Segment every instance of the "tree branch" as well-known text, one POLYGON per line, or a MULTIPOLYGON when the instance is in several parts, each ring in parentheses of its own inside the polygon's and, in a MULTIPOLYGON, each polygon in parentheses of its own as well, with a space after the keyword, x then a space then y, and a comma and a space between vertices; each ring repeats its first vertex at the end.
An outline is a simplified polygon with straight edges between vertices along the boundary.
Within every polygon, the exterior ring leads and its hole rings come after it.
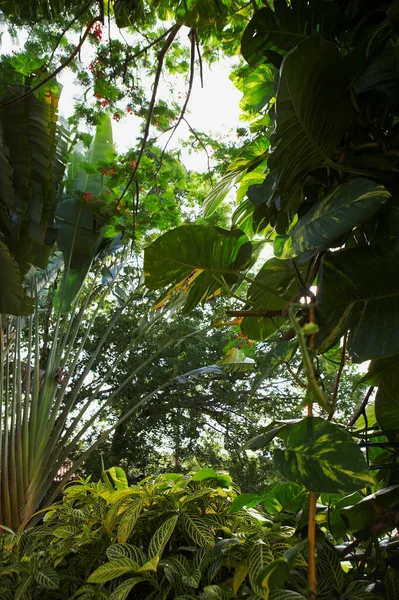
POLYGON ((366 395, 357 411, 354 414, 348 423, 347 427, 353 427, 360 415, 364 412, 366 408, 372 393, 374 389, 374 386, 370 386, 366 394, 366 395))
POLYGON ((67 58, 65 62, 60 65, 57 69, 47 76, 41 81, 36 85, 31 88, 23 94, 6 102, 1 103, 1 106, 4 107, 17 103, 23 100, 32 95, 39 89, 49 81, 58 75, 63 69, 69 65, 78 54, 90 31, 93 26, 97 21, 101 21, 100 16, 97 16, 91 20, 87 26, 83 35, 79 43, 75 48, 71 55, 67 58))
POLYGON ((182 25, 176 24, 169 30, 169 34, 158 55, 158 64, 154 81, 152 95, 149 107, 141 146, 137 160, 132 173, 128 181, 124 190, 115 206, 115 210, 130 187, 134 180, 144 152, 147 142, 152 118, 156 100, 159 83, 166 54, 174 40, 181 26, 182 25))

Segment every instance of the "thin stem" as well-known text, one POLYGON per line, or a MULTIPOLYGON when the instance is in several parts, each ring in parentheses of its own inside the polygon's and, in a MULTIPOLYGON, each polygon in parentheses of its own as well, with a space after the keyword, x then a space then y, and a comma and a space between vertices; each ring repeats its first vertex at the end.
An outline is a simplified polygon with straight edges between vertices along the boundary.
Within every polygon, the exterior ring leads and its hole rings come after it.
POLYGON ((343 339, 342 352, 341 359, 336 378, 333 393, 331 400, 332 411, 328 417, 328 421, 332 419, 336 406, 337 396, 339 389, 340 380, 342 375, 345 364, 346 358, 346 353, 347 339, 348 335, 346 332, 343 339))
POLYGON ((349 421, 347 425, 349 427, 353 427, 358 419, 362 413, 364 413, 371 396, 374 390, 374 386, 370 386, 360 406, 349 421))

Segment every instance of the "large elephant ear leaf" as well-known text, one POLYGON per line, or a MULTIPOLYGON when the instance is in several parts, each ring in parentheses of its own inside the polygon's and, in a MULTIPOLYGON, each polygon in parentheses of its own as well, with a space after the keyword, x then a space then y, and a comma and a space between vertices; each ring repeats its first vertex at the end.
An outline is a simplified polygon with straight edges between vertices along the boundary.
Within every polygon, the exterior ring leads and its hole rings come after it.
POLYGON ((348 344, 350 353, 356 362, 372 359, 387 357, 399 353, 399 337, 397 325, 397 308, 399 300, 399 278, 393 275, 399 271, 399 238, 395 238, 390 241, 368 247, 349 248, 340 251, 327 253, 323 259, 318 282, 317 321, 320 329, 316 337, 318 352, 324 352, 334 344, 345 331, 349 330, 348 344))
POLYGON ((54 307, 62 312, 66 312, 79 291, 89 270, 103 238, 103 231, 101 224, 97 223, 94 213, 90 209, 83 201, 83 195, 88 194, 96 196, 102 193, 104 185, 104 178, 97 167, 110 158, 113 152, 112 127, 109 116, 104 116, 98 123, 93 143, 84 160, 82 155, 74 152, 68 174, 68 189, 71 195, 65 196, 57 206, 56 221, 56 227, 58 231, 58 247, 63 253, 66 267, 60 284, 54 298, 54 307), (87 163, 90 167, 85 169, 82 163, 87 163))
POLYGON ((282 259, 295 257, 305 253, 319 251, 329 247, 332 242, 344 234, 349 232, 356 226, 367 220, 390 198, 390 194, 385 187, 363 178, 358 178, 337 187, 332 193, 313 205, 311 209, 300 219, 287 236, 279 236, 275 239, 274 248, 275 255, 282 259))
POLYGON ((318 36, 313 36, 300 43, 294 50, 287 55, 282 64, 276 102, 276 126, 271 138, 272 151, 268 163, 272 175, 275 181, 276 193, 285 194, 301 178, 313 170, 325 164, 333 164, 332 155, 348 124, 351 114, 351 104, 346 92, 349 80, 339 53, 333 45, 318 36))
POLYGON ((302 41, 314 33, 322 33, 324 37, 330 37, 334 32, 337 9, 333 2, 318 0, 300 0, 290 3, 282 0, 274 3, 274 11, 269 7, 265 7, 255 12, 243 35, 241 45, 243 55, 249 64, 254 66, 262 62, 269 62, 279 67, 282 59, 282 55, 296 47, 302 41))
POLYGON ((221 287, 223 280, 229 285, 233 285, 239 281, 241 273, 248 268, 251 255, 251 245, 246 235, 240 230, 229 231, 217 227, 193 225, 185 225, 168 232, 161 236, 145 249, 144 266, 146 286, 150 289, 156 290, 170 285, 169 293, 176 290, 188 291, 188 300, 190 309, 221 287))

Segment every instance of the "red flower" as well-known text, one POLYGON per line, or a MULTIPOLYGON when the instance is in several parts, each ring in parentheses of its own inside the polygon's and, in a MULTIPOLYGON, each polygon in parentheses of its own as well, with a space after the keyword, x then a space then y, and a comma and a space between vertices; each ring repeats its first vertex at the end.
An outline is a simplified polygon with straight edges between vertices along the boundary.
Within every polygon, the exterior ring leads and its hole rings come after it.
POLYGON ((105 107, 109 105, 109 104, 108 100, 104 99, 101 103, 100 102, 101 106, 105 107))
POLYGON ((90 192, 86 192, 88 193, 84 193, 83 198, 86 200, 90 199, 92 195, 90 192))
POLYGON ((114 113, 113 115, 113 119, 117 121, 118 122, 119 122, 121 117, 120 116, 118 113, 114 113))
POLYGON ((101 171, 101 175, 102 174, 106 176, 108 175, 108 171, 106 169, 102 169, 101 171))
POLYGON ((97 93, 96 92, 95 96, 98 100, 99 99, 102 97, 101 94, 97 93))
POLYGON ((112 168, 111 170, 110 168, 110 173, 112 174, 116 174, 116 170, 112 168))

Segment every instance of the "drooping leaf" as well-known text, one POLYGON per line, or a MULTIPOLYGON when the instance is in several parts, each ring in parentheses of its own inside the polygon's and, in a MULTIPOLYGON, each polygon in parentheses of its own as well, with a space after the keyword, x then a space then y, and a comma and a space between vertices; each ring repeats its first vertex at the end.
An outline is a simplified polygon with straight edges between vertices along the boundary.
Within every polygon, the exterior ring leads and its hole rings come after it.
POLYGON ((271 137, 272 150, 268 163, 271 173, 275 181, 276 193, 285 194, 302 177, 324 164, 330 164, 333 153, 348 124, 351 113, 351 105, 346 93, 348 81, 340 55, 334 46, 315 35, 305 40, 286 56, 282 65, 276 103, 276 128, 271 137))
POLYGON ((334 191, 317 203, 300 219, 287 236, 279 236, 274 240, 274 255, 281 259, 292 258, 307 252, 319 251, 327 247, 336 239, 370 218, 381 206, 385 202, 390 198, 390 194, 385 187, 363 178, 357 178, 349 182, 338 186, 334 191))
POLYGON ((252 389, 253 394, 265 380, 273 376, 274 373, 279 366, 285 363, 289 363, 295 354, 298 346, 296 341, 287 342, 282 340, 275 345, 271 349, 263 355, 259 355, 257 362, 259 375, 255 379, 252 389))
POLYGON ((390 530, 392 526, 389 520, 389 516, 390 510, 397 511, 399 508, 399 485, 384 488, 364 498, 351 506, 340 509, 340 513, 346 525, 347 532, 352 533, 359 539, 366 539, 370 537, 374 525, 378 523, 380 532, 390 530), (384 512, 388 517, 384 524, 384 512))
POLYGON ((394 238, 384 243, 367 247, 351 248, 326 254, 322 262, 318 283, 317 319, 320 329, 315 340, 320 353, 326 351, 349 328, 349 349, 354 360, 360 362, 369 359, 388 357, 399 352, 399 338, 396 325, 399 290, 399 278, 391 274, 398 272, 399 266, 399 238, 394 238))
POLYGON ((217 363, 220 365, 222 365, 225 370, 229 372, 245 372, 254 368, 255 360, 250 358, 245 355, 243 351, 238 348, 232 348, 228 350, 222 360, 217 363))
POLYGON ((160 237, 145 249, 144 267, 147 287, 151 289, 158 289, 171 284, 173 289, 189 290, 185 307, 186 311, 194 307, 202 300, 221 287, 220 278, 224 279, 231 284, 237 283, 240 273, 247 268, 251 250, 251 246, 246 235, 239 230, 229 231, 216 227, 192 225, 185 225, 168 232, 160 237))
POLYGON ((205 218, 211 216, 220 205, 233 187, 235 183, 239 181, 244 175, 244 168, 227 171, 219 180, 205 199, 203 205, 203 213, 205 218))
POLYGON ((281 475, 290 481, 303 485, 306 489, 319 493, 325 492, 336 493, 342 492, 349 493, 373 484, 373 479, 368 473, 366 461, 359 447, 353 440, 349 433, 339 426, 317 417, 307 417, 289 429, 285 439, 285 450, 275 449, 274 462, 281 475))

